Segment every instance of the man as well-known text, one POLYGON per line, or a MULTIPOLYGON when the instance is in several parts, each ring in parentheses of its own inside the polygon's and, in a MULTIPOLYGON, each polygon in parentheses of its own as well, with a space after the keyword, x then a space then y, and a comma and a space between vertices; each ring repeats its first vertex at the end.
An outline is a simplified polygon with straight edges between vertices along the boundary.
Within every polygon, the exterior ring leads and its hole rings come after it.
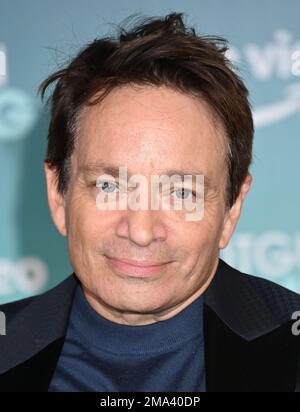
POLYGON ((222 38, 198 37, 194 30, 185 27, 181 14, 171 13, 163 19, 149 19, 127 31, 122 28, 117 39, 97 39, 82 50, 68 66, 46 79, 39 88, 43 96, 49 84, 58 80, 53 96, 45 168, 49 205, 53 221, 61 234, 67 237, 69 254, 74 273, 54 289, 39 296, 1 306, 7 318, 7 335, 1 338, 0 387, 3 391, 294 391, 300 390, 299 369, 299 334, 294 322, 300 303, 298 295, 268 281, 240 273, 219 258, 220 250, 226 247, 235 229, 252 179, 249 172, 252 156, 253 124, 247 89, 224 55, 228 47, 222 38), (153 208, 145 193, 153 176, 201 177, 188 186, 183 179, 173 180, 166 190, 164 183, 151 193, 159 199, 159 208, 153 208), (134 185, 128 184, 128 177, 146 183, 139 195, 144 207, 133 207, 134 185), (196 218, 187 207, 175 207, 183 199, 191 199, 202 208, 196 218), (127 179, 120 175, 121 167, 125 168, 127 179), (170 207, 162 207, 167 199, 170 207))

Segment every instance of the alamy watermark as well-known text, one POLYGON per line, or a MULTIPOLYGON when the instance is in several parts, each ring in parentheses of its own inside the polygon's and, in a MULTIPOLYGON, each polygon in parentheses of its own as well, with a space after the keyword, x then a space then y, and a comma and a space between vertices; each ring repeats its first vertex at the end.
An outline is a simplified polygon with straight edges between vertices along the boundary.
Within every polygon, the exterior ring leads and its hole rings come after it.
POLYGON ((0 43, 0 86, 3 86, 7 84, 7 58, 6 49, 4 45, 5 44, 0 43))
POLYGON ((127 210, 128 208, 135 211, 140 210, 168 210, 185 211, 185 220, 192 221, 200 221, 204 215, 204 175, 180 175, 176 174, 172 175, 151 175, 150 208, 149 203, 148 178, 143 175, 132 175, 128 181, 127 166, 119 166, 119 175, 117 181, 112 175, 104 174, 98 177, 96 182, 96 186, 99 190, 96 199, 97 208, 100 210, 127 210))
POLYGON ((296 321, 292 324, 292 334, 295 336, 299 336, 300 334, 300 311, 295 311, 292 315, 291 319, 296 321))
POLYGON ((0 336, 2 335, 6 335, 6 317, 4 312, 0 311, 0 336))
POLYGON ((293 75, 296 76, 300 76, 300 50, 297 50, 293 52, 291 57, 293 62, 292 64, 292 68, 291 70, 293 75))

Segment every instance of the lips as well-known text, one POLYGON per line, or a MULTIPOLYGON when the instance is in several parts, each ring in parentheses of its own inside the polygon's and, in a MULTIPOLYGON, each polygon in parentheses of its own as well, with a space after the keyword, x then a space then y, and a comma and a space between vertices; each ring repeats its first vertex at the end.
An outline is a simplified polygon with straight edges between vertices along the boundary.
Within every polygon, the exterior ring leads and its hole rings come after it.
POLYGON ((171 262, 166 262, 160 263, 162 262, 148 261, 144 260, 142 261, 125 259, 121 258, 114 258, 105 256, 109 264, 113 270, 129 276, 138 277, 147 277, 156 275, 161 273, 171 262))

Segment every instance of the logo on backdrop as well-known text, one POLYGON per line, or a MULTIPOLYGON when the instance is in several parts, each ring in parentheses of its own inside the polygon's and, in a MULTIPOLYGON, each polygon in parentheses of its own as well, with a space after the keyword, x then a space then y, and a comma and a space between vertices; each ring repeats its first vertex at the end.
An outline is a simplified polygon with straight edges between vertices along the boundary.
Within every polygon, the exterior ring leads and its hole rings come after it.
POLYGON ((0 141, 16 141, 26 137, 32 128, 36 121, 38 112, 37 107, 32 97, 19 88, 9 86, 8 66, 7 59, 7 53, 5 45, 0 44, 0 141))
POLYGON ((25 256, 16 262, 9 259, 1 258, 0 261, 0 298, 8 298, 18 293, 21 294, 31 295, 41 291, 48 284, 48 269, 44 262, 39 258, 35 256, 25 256))
POLYGON ((227 247, 221 251, 221 257, 234 267, 239 267, 242 272, 249 273, 257 273, 269 278, 274 281, 275 280, 279 281, 282 285, 299 293, 300 251, 300 231, 293 234, 277 230, 263 232, 260 234, 249 232, 235 233, 227 247))
POLYGON ((246 61, 247 69, 253 78, 260 82, 264 82, 266 91, 265 95, 273 95, 274 91, 274 78, 277 83, 275 90, 280 89, 277 97, 272 98, 272 100, 254 108, 254 121, 256 127, 264 127, 284 120, 294 115, 300 115, 300 40, 294 40, 292 33, 286 30, 276 30, 270 41, 264 44, 248 43, 243 47, 241 51, 232 46, 228 52, 228 56, 237 66, 241 65, 242 61, 246 61), (272 82, 270 93, 268 93, 267 82, 272 82))

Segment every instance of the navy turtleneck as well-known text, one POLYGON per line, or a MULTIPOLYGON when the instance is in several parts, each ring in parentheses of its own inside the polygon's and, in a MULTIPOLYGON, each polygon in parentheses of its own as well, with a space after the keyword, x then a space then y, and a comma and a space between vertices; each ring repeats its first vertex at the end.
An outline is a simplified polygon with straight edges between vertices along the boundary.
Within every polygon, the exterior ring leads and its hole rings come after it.
POLYGON ((81 287, 78 285, 74 298, 65 340, 51 384, 48 391, 78 391, 119 392, 136 391, 140 392, 169 391, 179 392, 194 391, 205 392, 204 344, 203 333, 203 298, 199 297, 187 307, 171 318, 148 325, 134 326, 115 323, 98 314, 90 305, 86 299, 81 287))

